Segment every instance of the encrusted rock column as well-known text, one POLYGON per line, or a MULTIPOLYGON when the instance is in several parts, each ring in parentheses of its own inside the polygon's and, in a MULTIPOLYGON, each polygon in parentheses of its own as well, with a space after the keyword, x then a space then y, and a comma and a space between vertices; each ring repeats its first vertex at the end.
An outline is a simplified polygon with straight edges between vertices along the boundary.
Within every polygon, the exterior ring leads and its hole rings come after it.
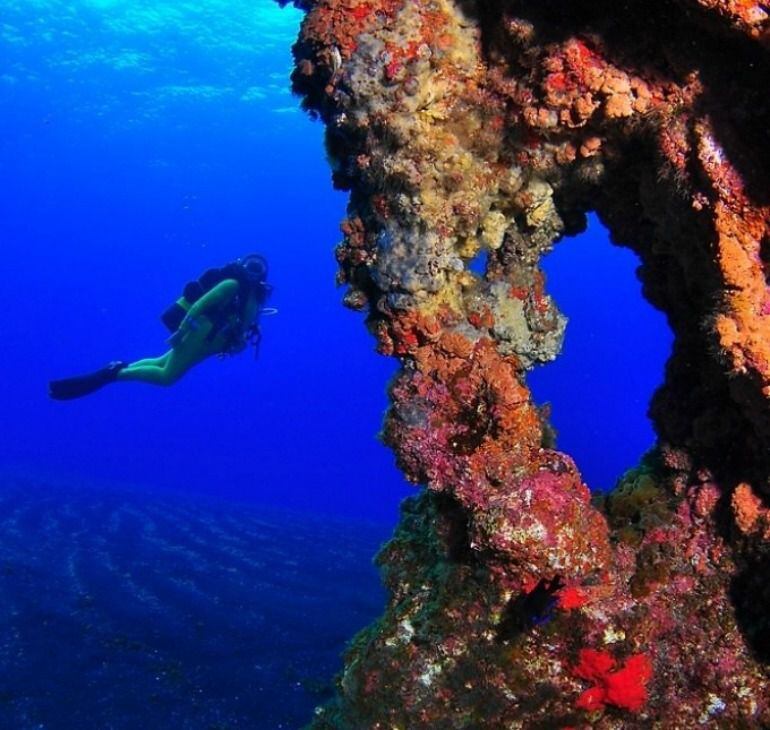
POLYGON ((294 86, 310 112, 323 118, 335 185, 352 193, 337 255, 347 306, 364 311, 380 352, 400 360, 383 433, 407 478, 425 489, 406 503, 396 535, 378 557, 391 598, 381 620, 354 639, 335 701, 317 713, 316 728, 367 728, 770 727, 770 313, 770 147, 768 14, 764 3, 703 0, 629 2, 434 0, 321 0, 296 3, 308 11, 295 50, 294 86), (527 370, 558 355, 566 322, 547 293, 538 261, 561 237, 582 231, 587 210, 597 210, 617 242, 638 252, 646 298, 666 313, 676 338, 665 381, 651 405, 660 443, 608 496, 592 498, 572 458, 556 449, 547 413, 533 402, 525 381, 527 370))

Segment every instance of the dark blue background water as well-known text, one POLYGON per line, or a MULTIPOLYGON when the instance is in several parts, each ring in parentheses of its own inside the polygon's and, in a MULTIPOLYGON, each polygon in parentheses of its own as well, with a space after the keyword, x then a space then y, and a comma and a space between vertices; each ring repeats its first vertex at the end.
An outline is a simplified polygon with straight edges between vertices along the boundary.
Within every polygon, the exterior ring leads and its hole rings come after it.
MULTIPOLYGON (((6 60, 0 80, 0 235, 4 252, 0 308, 5 313, 0 394, 4 424, 0 465, 39 472, 230 497, 304 510, 393 521, 400 498, 408 492, 388 452, 376 440, 393 363, 376 355, 360 317, 340 307, 333 254, 347 200, 332 190, 322 143, 322 128, 305 117, 289 92, 290 49, 301 15, 265 0, 195 0, 151 3, 140 0, 51 0, 30 4, 18 0, 5 5, 0 51, 6 60), (279 315, 265 321, 261 356, 206 362, 169 391, 133 384, 110 388, 91 398, 64 404, 46 400, 46 380, 98 367, 111 359, 134 359, 162 353, 166 334, 157 318, 185 282, 207 268, 254 249, 269 256, 279 315)), ((596 222, 586 236, 562 243, 547 261, 549 288, 571 321, 563 358, 532 376, 537 397, 553 401, 560 446, 576 455, 590 486, 604 489, 651 444, 652 436, 644 415, 649 396, 660 377, 668 343, 662 318, 640 299, 633 254, 609 246, 596 222)))

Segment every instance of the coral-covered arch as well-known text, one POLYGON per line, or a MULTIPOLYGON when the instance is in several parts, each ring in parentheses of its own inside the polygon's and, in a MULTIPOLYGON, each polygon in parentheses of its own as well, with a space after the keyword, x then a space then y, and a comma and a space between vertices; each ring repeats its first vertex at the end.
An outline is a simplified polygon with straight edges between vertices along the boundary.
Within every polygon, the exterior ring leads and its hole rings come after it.
POLYGON ((400 359, 383 434, 408 479, 427 488, 405 506, 401 526, 379 558, 391 597, 385 616, 352 644, 336 702, 319 712, 317 727, 360 728, 648 727, 770 726, 770 290, 770 94, 770 26, 767 4, 750 0, 597 0, 308 0, 296 3, 308 10, 295 51, 294 88, 325 124, 335 184, 352 192, 337 257, 347 305, 364 311, 380 352, 400 359), (676 338, 665 381, 650 406, 660 443, 606 498, 593 498, 571 458, 555 449, 546 417, 534 404, 526 385, 526 370, 559 354, 565 322, 545 290, 539 260, 560 237, 581 231, 588 210, 596 210, 617 241, 640 254, 645 297, 666 313, 676 338), (468 264, 481 251, 487 252, 487 271, 478 276, 468 264))

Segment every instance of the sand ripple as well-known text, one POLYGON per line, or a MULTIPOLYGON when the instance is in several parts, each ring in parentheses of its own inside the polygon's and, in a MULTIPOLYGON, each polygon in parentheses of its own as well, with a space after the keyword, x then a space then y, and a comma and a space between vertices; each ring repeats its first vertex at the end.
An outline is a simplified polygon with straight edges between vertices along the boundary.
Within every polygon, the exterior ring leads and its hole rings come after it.
POLYGON ((49 489, 37 485, 17 483, 0 487, 0 727, 17 730, 59 728, 111 730, 154 728, 221 730, 233 728, 265 729, 301 727, 330 690, 329 680, 340 667, 339 655, 347 638, 379 614, 382 598, 370 559, 385 534, 383 530, 260 512, 256 509, 126 493, 49 489))

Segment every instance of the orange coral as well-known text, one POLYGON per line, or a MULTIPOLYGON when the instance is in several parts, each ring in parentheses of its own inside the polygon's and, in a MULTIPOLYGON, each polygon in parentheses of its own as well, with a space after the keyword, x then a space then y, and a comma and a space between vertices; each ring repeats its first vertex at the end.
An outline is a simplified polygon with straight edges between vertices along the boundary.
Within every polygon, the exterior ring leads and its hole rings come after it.
POLYGON ((762 501, 754 492, 750 484, 741 482, 735 489, 731 498, 731 506, 736 524, 741 533, 748 535, 759 531, 765 528, 764 539, 770 539, 770 509, 762 505, 762 501))

